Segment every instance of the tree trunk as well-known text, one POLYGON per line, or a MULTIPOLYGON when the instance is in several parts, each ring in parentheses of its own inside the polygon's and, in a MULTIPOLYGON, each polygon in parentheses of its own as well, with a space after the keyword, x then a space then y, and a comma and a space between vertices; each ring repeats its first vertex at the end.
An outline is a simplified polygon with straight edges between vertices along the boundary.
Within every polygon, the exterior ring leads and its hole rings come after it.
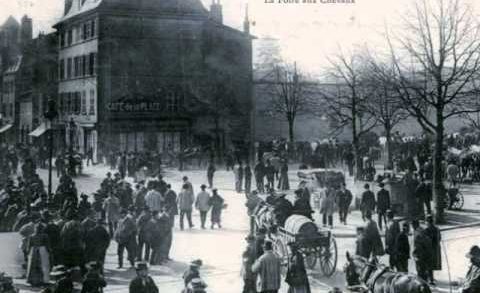
POLYGON ((392 170, 393 168, 393 160, 392 145, 391 132, 391 128, 389 124, 387 123, 385 126, 386 138, 386 142, 387 160, 386 169, 388 170, 392 170))
POLYGON ((288 119, 289 135, 289 141, 293 143, 294 141, 294 120, 292 119, 288 119))
POLYGON ((444 172, 442 162, 443 164, 443 150, 444 128, 444 120, 443 116, 441 112, 437 110, 437 126, 435 130, 435 142, 433 158, 433 200, 435 216, 436 222, 441 223, 444 221, 444 210, 445 206, 444 201, 444 197, 446 196, 445 189, 443 183, 443 176, 444 172))

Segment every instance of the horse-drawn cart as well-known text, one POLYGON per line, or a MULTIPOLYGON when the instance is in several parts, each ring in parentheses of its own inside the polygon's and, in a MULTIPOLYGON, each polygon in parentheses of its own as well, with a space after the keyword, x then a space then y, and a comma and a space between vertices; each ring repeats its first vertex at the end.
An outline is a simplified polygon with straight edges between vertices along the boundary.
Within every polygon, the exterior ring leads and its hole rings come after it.
POLYGON ((337 247, 335 239, 330 231, 326 230, 320 230, 312 220, 304 216, 298 215, 292 215, 288 217, 283 227, 278 227, 275 225, 272 207, 262 202, 263 207, 257 210, 255 217, 255 222, 256 228, 264 227, 269 233, 269 238, 274 244, 274 251, 281 257, 283 267, 288 267, 291 255, 289 243, 294 242, 304 257, 306 266, 313 270, 318 262, 322 271, 326 276, 330 276, 336 271, 337 259, 337 247))

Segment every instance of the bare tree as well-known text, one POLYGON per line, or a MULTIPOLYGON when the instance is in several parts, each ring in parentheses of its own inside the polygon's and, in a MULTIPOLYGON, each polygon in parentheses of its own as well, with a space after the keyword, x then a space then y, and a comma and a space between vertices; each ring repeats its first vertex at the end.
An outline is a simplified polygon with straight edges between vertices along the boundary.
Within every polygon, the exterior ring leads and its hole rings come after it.
POLYGON ((443 199, 444 193, 442 163, 443 159, 444 125, 447 119, 479 111, 475 101, 475 88, 472 84, 480 67, 480 43, 479 26, 471 8, 458 0, 421 0, 416 2, 411 11, 402 18, 404 27, 396 33, 388 35, 388 39, 391 55, 395 70, 395 81, 396 89, 407 110, 418 122, 424 130, 435 135, 435 142, 433 162, 433 181, 435 213, 437 221, 443 221, 443 199))
POLYGON ((402 121, 406 119, 409 115, 408 111, 405 110, 402 101, 389 81, 393 79, 394 73, 394 67, 389 64, 379 62, 375 57, 370 57, 369 60, 365 79, 366 87, 368 87, 371 94, 367 102, 368 106, 365 108, 370 114, 376 117, 378 122, 384 129, 386 141, 387 160, 386 169, 393 169, 392 133, 392 130, 402 121))
POLYGON ((294 142, 295 137, 294 132, 295 124, 297 117, 311 113, 315 107, 315 103, 310 89, 311 85, 301 73, 299 73, 295 63, 293 66, 286 64, 284 65, 276 65, 273 71, 270 75, 271 80, 268 84, 267 92, 270 94, 272 111, 278 117, 287 121, 289 130, 289 141, 294 142))
POLYGON ((327 108, 327 114, 331 120, 335 121, 338 129, 351 128, 352 140, 356 169, 355 176, 361 176, 363 167, 360 151, 360 138, 374 128, 377 124, 376 116, 369 111, 367 111, 369 95, 368 90, 364 83, 365 62, 361 54, 355 53, 348 56, 340 52, 334 59, 329 60, 331 67, 328 73, 329 79, 333 79, 334 84, 329 87, 325 87, 321 90, 324 101, 327 108))

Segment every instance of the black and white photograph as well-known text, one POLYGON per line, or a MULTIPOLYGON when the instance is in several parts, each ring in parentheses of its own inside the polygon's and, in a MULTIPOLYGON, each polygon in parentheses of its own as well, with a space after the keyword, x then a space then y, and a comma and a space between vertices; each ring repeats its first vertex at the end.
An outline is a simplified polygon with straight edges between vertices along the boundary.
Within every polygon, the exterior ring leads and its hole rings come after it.
POLYGON ((0 293, 480 293, 480 1, 471 0, 0 0, 0 293))

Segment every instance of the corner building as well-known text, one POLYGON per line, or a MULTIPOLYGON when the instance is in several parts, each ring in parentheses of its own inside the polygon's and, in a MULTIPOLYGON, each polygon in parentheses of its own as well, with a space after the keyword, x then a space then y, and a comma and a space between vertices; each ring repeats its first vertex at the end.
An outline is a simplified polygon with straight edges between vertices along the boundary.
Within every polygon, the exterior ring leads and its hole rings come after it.
POLYGON ((55 25, 59 34, 59 96, 58 105, 61 110, 61 120, 65 126, 66 144, 84 154, 91 147, 95 156, 113 151, 135 151, 176 152, 190 146, 204 146, 224 149, 231 147, 246 151, 251 148, 253 131, 252 118, 252 60, 251 37, 246 27, 244 32, 223 25, 221 3, 213 3, 210 10, 205 9, 199 0, 66 0, 65 5, 65 16, 55 25))

